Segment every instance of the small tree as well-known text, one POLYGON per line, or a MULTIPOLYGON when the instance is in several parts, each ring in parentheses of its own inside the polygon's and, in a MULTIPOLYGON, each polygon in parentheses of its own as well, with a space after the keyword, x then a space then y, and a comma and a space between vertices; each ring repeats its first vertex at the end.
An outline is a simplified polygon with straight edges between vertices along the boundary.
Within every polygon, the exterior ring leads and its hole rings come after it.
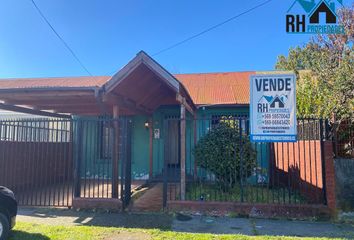
POLYGON ((194 150, 194 153, 198 166, 209 171, 214 174, 217 182, 224 191, 232 187, 242 179, 244 179, 249 176, 256 165, 256 154, 247 136, 243 134, 240 135, 240 131, 237 124, 229 124, 222 122, 212 129, 199 141, 194 150))
POLYGON ((281 70, 290 70, 295 72, 299 80, 297 83, 297 115, 304 117, 321 117, 332 118, 334 114, 339 122, 354 117, 354 34, 354 3, 350 6, 339 8, 338 14, 338 23, 344 26, 345 34, 320 34, 312 38, 312 40, 303 46, 290 49, 288 56, 279 56, 276 65, 276 69, 281 70), (309 74, 301 75, 300 70, 310 70, 309 74))

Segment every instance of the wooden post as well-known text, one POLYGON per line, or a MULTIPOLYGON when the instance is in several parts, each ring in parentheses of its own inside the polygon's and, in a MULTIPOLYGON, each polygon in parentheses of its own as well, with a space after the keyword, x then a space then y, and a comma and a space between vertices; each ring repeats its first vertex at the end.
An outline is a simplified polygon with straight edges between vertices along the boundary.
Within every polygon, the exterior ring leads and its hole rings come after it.
POLYGON ((113 107, 113 111, 114 137, 114 145, 112 161, 112 198, 118 198, 119 176, 119 109, 118 105, 114 105, 113 107))
POLYGON ((153 121, 152 116, 149 120, 149 180, 152 180, 153 176, 153 121))
MULTIPOLYGON (((193 135, 194 144, 193 147, 194 145, 194 149, 197 143, 197 119, 195 114, 193 120, 194 121, 193 126, 194 126, 194 130, 193 135)), ((194 159, 194 179, 198 178, 197 177, 197 162, 195 158, 194 159)))
POLYGON ((186 190, 186 110, 184 105, 182 103, 181 105, 181 110, 180 115, 181 113, 180 119, 181 117, 180 132, 180 155, 181 179, 181 200, 183 201, 185 200, 186 190))

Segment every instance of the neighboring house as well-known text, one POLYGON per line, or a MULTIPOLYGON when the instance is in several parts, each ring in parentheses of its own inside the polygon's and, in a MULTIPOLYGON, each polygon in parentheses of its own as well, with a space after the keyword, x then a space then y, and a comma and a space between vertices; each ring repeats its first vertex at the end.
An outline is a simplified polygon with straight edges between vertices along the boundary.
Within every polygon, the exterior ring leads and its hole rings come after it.
MULTIPOLYGON (((37 110, 51 110, 63 114, 71 114, 76 119, 90 119, 105 115, 113 116, 116 107, 119 109, 116 116, 125 116, 132 120, 131 139, 131 149, 133 179, 147 179, 162 174, 164 140, 162 123, 166 118, 180 118, 181 106, 186 106, 187 111, 186 118, 192 118, 192 114, 197 118, 214 119, 213 123, 225 115, 245 117, 249 116, 249 77, 257 72, 237 72, 190 74, 180 74, 172 75, 151 58, 145 52, 141 52, 121 70, 113 76, 49 78, 13 79, 0 79, 0 100, 14 105, 29 106, 37 110), (154 131, 148 131, 146 125, 152 123, 154 131), (159 132, 160 136, 151 137, 154 132, 159 132), (152 140, 152 149, 149 147, 152 140)), ((171 149, 172 153, 166 153, 174 156, 169 159, 169 165, 179 166, 178 149, 178 143, 171 149)), ((179 137, 179 125, 169 127, 168 138, 171 143, 179 137)), ((103 143, 107 136, 103 127, 98 131, 91 130, 93 140, 100 139, 103 143)), ((212 121, 199 127, 198 136, 209 130, 212 123, 212 121)), ((187 144, 191 139, 192 129, 191 122, 186 123, 187 144)), ((110 158, 106 153, 94 155, 101 159, 110 158)), ((191 154, 187 154, 187 158, 191 158, 191 154)), ((107 153, 108 148, 103 147, 107 153)), ((99 164, 100 161, 92 161, 99 164)), ((96 125, 91 128, 96 129, 96 125)))

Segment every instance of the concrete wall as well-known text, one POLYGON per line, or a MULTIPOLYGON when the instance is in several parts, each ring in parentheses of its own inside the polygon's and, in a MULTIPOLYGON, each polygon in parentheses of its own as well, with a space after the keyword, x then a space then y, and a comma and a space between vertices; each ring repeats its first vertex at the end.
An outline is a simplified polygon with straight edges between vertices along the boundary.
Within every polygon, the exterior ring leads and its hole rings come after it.
POLYGON ((335 168, 336 184, 337 204, 338 208, 344 211, 354 211, 354 159, 335 159, 335 168))

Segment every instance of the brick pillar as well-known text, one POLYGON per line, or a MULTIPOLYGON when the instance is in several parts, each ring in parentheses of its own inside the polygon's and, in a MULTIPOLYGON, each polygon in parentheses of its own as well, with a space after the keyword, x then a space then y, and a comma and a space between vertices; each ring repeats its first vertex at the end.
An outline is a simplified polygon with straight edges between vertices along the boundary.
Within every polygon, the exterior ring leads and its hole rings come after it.
POLYGON ((333 214, 335 212, 336 206, 336 202, 335 181, 335 172, 334 163, 333 150, 333 146, 331 141, 325 141, 323 145, 324 149, 324 153, 325 173, 325 177, 326 195, 327 205, 333 214))

